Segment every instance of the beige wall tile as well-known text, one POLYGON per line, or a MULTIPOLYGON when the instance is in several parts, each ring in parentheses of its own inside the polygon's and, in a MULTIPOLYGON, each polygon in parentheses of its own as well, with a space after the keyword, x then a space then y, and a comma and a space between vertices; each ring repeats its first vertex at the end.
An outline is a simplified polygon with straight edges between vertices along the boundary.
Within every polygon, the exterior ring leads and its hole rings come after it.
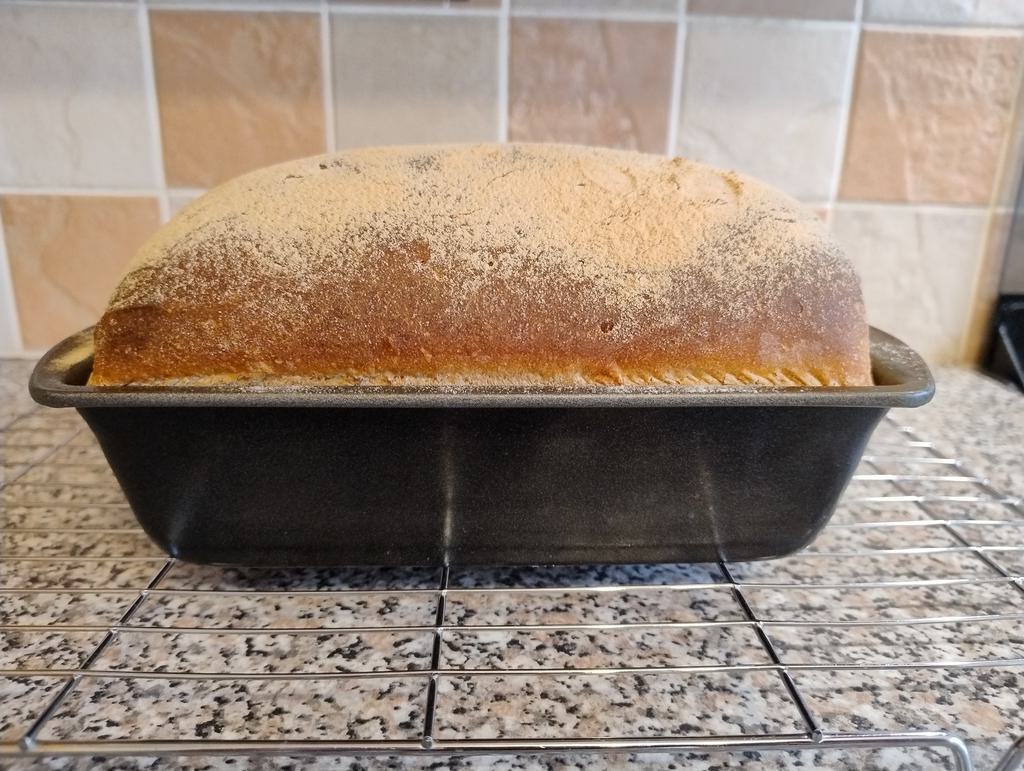
POLYGON ((154 198, 14 195, 0 197, 0 208, 24 345, 28 348, 47 347, 70 333, 96 322, 128 261, 159 224, 158 203, 154 198))
POLYGON ((665 153, 676 26, 669 23, 514 18, 511 22, 509 90, 509 138, 518 141, 558 141, 628 148, 665 153))
POLYGON ((868 21, 889 22, 916 22, 944 24, 978 24, 1017 25, 1024 24, 1024 4, 1019 0, 865 0, 864 16, 868 21))
POLYGON ((498 138, 497 59, 498 19, 490 17, 333 14, 331 19, 333 43, 333 83, 335 94, 335 127, 338 147, 411 143, 475 141, 494 141, 498 138))
POLYGON ((1022 47, 1022 37, 1005 35, 927 33, 866 30, 862 36, 841 191, 844 199, 982 204, 989 201, 1017 87, 1022 47))
POLYGON ((804 27, 722 19, 691 21, 687 35, 678 152, 694 159, 748 173, 778 186, 791 195, 806 200, 827 200, 831 193, 836 161, 845 80, 853 38, 852 26, 804 27))
POLYGON ((325 151, 325 135, 322 90, 319 15, 302 13, 159 11, 150 14, 150 22, 166 174, 168 185, 207 187, 256 167, 325 151))
POLYGON ((14 186, 71 186, 142 187, 154 184, 154 143, 145 105, 141 45, 136 10, 132 7, 0 5, 0 184, 14 186))
POLYGON ((904 340, 934 364, 960 361, 962 343, 969 318, 987 214, 980 210, 898 206, 851 206, 840 204, 832 210, 832 233, 859 270, 864 288, 869 322, 904 340))
POLYGON ((856 0, 689 0, 687 9, 690 14, 703 15, 729 15, 784 18, 799 18, 825 20, 851 20, 855 18, 856 0))

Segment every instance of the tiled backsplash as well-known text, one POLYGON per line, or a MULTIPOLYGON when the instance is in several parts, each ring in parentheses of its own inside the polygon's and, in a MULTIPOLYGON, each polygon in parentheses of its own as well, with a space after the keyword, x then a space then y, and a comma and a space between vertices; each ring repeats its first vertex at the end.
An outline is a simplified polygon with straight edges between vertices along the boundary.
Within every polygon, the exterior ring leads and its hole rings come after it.
POLYGON ((36 351, 96 319, 126 262, 154 227, 203 190, 245 170, 288 158, 367 144, 474 141, 567 141, 680 154, 765 178, 821 213, 862 272, 871 320, 915 345, 936 363, 975 359, 999 273, 1023 142, 1017 114, 1024 62, 1024 0, 365 0, 255 0, 206 3, 175 0, 0 2, 0 352, 36 351))

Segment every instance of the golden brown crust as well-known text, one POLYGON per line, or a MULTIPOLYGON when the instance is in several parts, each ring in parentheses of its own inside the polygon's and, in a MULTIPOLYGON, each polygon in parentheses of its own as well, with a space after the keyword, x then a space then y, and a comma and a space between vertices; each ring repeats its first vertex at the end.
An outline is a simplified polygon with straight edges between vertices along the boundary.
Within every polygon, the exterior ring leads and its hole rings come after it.
POLYGON ((368 384, 640 384, 761 383, 780 385, 870 385, 866 324, 858 278, 819 225, 787 197, 751 180, 686 161, 617 151, 549 145, 371 149, 291 162, 236 178, 190 205, 141 249, 97 327, 93 384, 302 380, 368 384))

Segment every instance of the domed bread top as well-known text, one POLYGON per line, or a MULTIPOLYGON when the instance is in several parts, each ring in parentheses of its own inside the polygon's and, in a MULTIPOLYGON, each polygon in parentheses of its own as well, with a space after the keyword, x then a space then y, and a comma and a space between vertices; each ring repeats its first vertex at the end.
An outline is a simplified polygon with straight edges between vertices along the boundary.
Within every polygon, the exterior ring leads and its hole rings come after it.
POLYGON ((595 385, 870 385, 867 323, 858 277, 816 219, 784 194, 751 179, 679 158, 564 145, 514 144, 372 148, 283 163, 233 179, 191 203, 148 241, 128 268, 96 330, 92 384, 198 384, 595 385))

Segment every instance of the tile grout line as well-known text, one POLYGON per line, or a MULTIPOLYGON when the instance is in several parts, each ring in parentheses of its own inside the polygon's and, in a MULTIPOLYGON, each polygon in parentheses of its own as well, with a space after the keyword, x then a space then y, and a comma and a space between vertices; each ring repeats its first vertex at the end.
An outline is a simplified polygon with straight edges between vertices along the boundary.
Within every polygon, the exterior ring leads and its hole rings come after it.
POLYGON ((17 309, 13 283, 13 276, 6 246, 6 235, 1 210, 0 213, 0 303, 3 307, 3 316, 0 320, 3 329, 9 330, 10 341, 0 340, 0 353, 23 354, 24 350, 21 327, 17 309))
MULTIPOLYGON (((870 30, 957 35, 976 37, 991 36, 1024 36, 1024 25, 1018 24, 974 23, 880 20, 863 22, 863 27, 870 30)), ((208 0, 180 0, 173 4, 161 6, 161 10, 199 10, 286 13, 292 12, 317 13, 321 0, 208 0)), ((368 2, 331 4, 332 13, 339 14, 467 16, 497 16, 501 12, 493 8, 456 7, 447 2, 439 6, 424 6, 410 0, 406 4, 389 7, 368 2)), ((637 12, 614 10, 562 9, 526 9, 513 12, 514 17, 533 18, 593 19, 624 21, 673 21, 674 13, 661 11, 637 12)), ((765 25, 784 25, 813 28, 849 25, 852 21, 844 19, 831 19, 702 13, 693 15, 703 21, 727 23, 743 19, 765 25)), ((83 0, 3 0, 8 5, 43 6, 80 8, 83 0)), ((133 0, 90 0, 91 7, 124 9, 131 6, 133 0)))
POLYGON ((162 188, 156 185, 148 187, 133 187, 115 188, 99 186, 30 186, 0 185, 0 195, 37 195, 60 196, 92 196, 115 197, 155 197, 159 195, 162 188))
POLYGON ((899 201, 870 200, 858 199, 841 199, 837 198, 831 205, 835 208, 851 210, 867 210, 878 209, 901 210, 912 210, 936 214, 951 214, 974 213, 983 214, 988 211, 988 206, 981 204, 969 204, 899 201))
POLYGON ((959 25, 951 22, 931 24, 919 22, 877 22, 870 21, 863 22, 862 27, 871 31, 937 35, 971 37, 1019 37, 1024 36, 1024 27, 1011 25, 1003 26, 961 24, 959 25))
MULTIPOLYGON (((54 186, 25 187, 0 185, 0 195, 46 195, 80 197, 102 196, 107 197, 158 197, 161 193, 161 188, 53 187, 54 186)), ((835 202, 838 207, 857 210, 872 209, 915 209, 933 213, 987 213, 989 206, 978 204, 937 203, 930 202, 878 201, 849 199, 835 202)), ((167 187, 167 193, 171 196, 197 197, 207 192, 207 188, 181 187, 167 187)), ((828 199, 809 199, 798 199, 803 206, 818 207, 827 207, 831 205, 828 199)), ((1009 206, 996 206, 995 211, 1006 214, 1012 213, 1013 208, 1009 206)), ((39 349, 28 353, 42 354, 46 349, 39 349)))
POLYGON ((170 201, 167 187, 158 99, 156 88, 155 63, 153 56, 147 0, 138 0, 137 9, 137 19, 141 50, 143 60, 142 64, 147 117, 149 121, 153 170, 158 191, 159 214, 161 222, 167 222, 170 217, 170 201))
POLYGON ((857 69, 863 25, 863 7, 865 0, 856 0, 853 31, 844 78, 838 134, 836 141, 835 156, 827 205, 826 220, 827 227, 831 230, 834 220, 835 211, 839 196, 849 135, 857 69))
POLYGON ((319 14, 320 26, 322 99, 324 115, 325 143, 326 152, 333 154, 336 150, 336 142, 335 119, 333 84, 333 45, 331 21, 331 13, 328 0, 321 0, 319 14))
POLYGON ((498 17, 497 74, 497 133, 499 142, 504 143, 509 142, 509 84, 510 62, 510 0, 501 0, 500 13, 498 17))
POLYGON ((673 157, 678 153, 679 128, 680 124, 683 81, 683 63, 685 52, 687 22, 686 21, 686 0, 677 0, 675 41, 673 59, 673 66, 667 130, 666 141, 666 156, 673 157))
POLYGON ((209 188, 197 187, 184 187, 164 186, 169 195, 173 195, 187 197, 197 197, 206 193, 209 188))

